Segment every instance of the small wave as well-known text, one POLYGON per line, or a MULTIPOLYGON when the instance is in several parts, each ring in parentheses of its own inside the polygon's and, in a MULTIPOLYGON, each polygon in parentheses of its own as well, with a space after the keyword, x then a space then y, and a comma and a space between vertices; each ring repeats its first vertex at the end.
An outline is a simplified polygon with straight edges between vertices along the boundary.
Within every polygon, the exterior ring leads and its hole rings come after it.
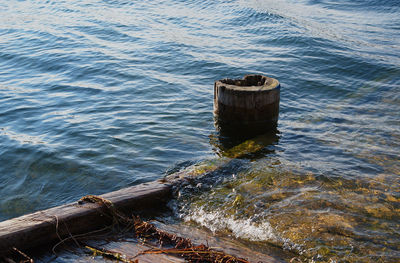
POLYGON ((10 130, 6 128, 0 128, 0 136, 3 136, 10 141, 14 141, 17 142, 22 145, 24 144, 41 145, 41 144, 46 145, 50 145, 50 143, 45 140, 44 136, 30 135, 31 134, 18 133, 10 130))
POLYGON ((279 240, 273 229, 270 224, 266 221, 259 223, 255 223, 250 219, 237 219, 232 216, 226 218, 223 214, 216 211, 210 212, 206 212, 202 206, 184 217, 184 221, 194 221, 207 228, 214 232, 223 230, 227 230, 231 231, 233 235, 237 238, 247 239, 251 241, 275 241, 279 240))

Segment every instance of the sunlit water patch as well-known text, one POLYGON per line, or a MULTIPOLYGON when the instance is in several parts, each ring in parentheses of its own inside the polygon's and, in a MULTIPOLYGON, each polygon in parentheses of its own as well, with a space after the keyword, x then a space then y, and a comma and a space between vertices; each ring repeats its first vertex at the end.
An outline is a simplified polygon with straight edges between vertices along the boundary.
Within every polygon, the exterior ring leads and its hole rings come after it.
POLYGON ((214 180, 199 179, 196 184, 183 187, 179 193, 179 202, 174 204, 177 214, 186 221, 195 222, 215 232, 225 233, 240 239, 255 241, 267 247, 273 244, 297 253, 306 259, 319 261, 346 260, 353 262, 367 262, 371 260, 385 260, 385 262, 396 262, 400 255, 398 223, 400 219, 400 181, 391 175, 381 174, 369 179, 356 178, 346 179, 340 177, 317 175, 310 172, 302 172, 296 167, 286 171, 287 167, 280 165, 273 159, 259 159, 244 169, 240 168, 230 177, 226 171, 218 171, 212 176, 219 176, 224 179, 214 180), (208 184, 205 188, 203 184, 208 184))

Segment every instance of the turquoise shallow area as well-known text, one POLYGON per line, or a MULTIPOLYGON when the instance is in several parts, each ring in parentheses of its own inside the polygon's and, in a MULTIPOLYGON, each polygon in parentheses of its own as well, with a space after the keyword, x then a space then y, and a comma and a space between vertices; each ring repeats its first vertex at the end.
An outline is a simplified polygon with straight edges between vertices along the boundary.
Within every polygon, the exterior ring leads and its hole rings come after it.
POLYGON ((99 194, 163 177, 166 171, 176 170, 187 164, 233 156, 227 149, 241 142, 228 139, 221 143, 213 124, 212 106, 214 81, 225 77, 238 78, 245 74, 258 73, 277 78, 281 83, 281 108, 278 132, 262 142, 257 154, 246 155, 228 174, 221 174, 223 181, 212 189, 184 200, 178 213, 188 220, 210 216, 230 220, 251 220, 256 226, 271 227, 273 236, 254 228, 260 239, 254 239, 245 231, 235 231, 230 224, 213 224, 205 220, 196 222, 216 231, 228 231, 250 242, 272 242, 288 249, 293 249, 316 259, 352 255, 348 260, 365 260, 361 255, 373 252, 389 261, 399 261, 400 230, 398 225, 400 210, 400 36, 400 3, 396 0, 379 1, 243 0, 219 1, 180 0, 150 1, 94 0, 72 1, 12 1, 0 2, 0 221, 76 200, 86 194, 99 194), (298 235, 292 236, 285 234, 285 229, 291 229, 293 233, 312 231, 322 226, 313 223, 319 220, 327 225, 338 220, 348 224, 333 227, 351 229, 352 241, 335 244, 298 235), (295 216, 305 218, 294 230, 295 216), (224 199, 227 189, 236 192, 224 199), (226 207, 233 202, 237 210, 226 207), (203 200, 211 201, 206 208, 203 200))

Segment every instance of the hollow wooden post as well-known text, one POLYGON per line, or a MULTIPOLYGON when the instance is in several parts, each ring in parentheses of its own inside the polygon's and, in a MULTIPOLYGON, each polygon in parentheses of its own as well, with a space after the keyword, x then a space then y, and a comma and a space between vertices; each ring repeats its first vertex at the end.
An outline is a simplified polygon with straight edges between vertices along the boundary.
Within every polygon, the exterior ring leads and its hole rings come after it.
POLYGON ((260 75, 247 75, 242 79, 224 79, 215 82, 214 89, 214 112, 216 125, 221 131, 234 132, 251 132, 258 133, 276 128, 279 114, 280 88, 280 84, 278 80, 260 75))

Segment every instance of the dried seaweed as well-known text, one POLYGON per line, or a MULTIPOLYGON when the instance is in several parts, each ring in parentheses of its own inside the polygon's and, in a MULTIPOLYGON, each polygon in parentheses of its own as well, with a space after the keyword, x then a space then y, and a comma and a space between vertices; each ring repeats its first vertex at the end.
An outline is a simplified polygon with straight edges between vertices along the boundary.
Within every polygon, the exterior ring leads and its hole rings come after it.
MULTIPOLYGON (((136 255, 133 259, 138 256, 145 254, 168 254, 184 258, 188 262, 219 263, 249 263, 247 260, 229 255, 221 251, 215 250, 203 244, 195 246, 190 239, 178 236, 159 229, 152 224, 141 220, 139 216, 128 217, 116 209, 112 202, 106 199, 93 195, 89 195, 80 199, 79 202, 90 202, 103 204, 109 211, 113 218, 113 224, 118 224, 127 227, 126 229, 133 229, 136 237, 146 243, 152 241, 156 241, 160 246, 160 248, 147 250, 136 255), (171 248, 163 248, 164 245, 169 245, 171 248)), ((139 263, 137 259, 133 260, 128 258, 120 253, 104 249, 100 249, 86 246, 95 255, 101 255, 104 257, 125 262, 132 263, 130 262, 139 263)))
POLYGON ((172 254, 177 255, 184 258, 188 262, 204 262, 227 263, 249 263, 247 260, 235 257, 224 253, 220 251, 216 251, 202 244, 198 246, 192 246, 187 248, 181 249, 172 248, 170 249, 159 249, 143 251, 142 254, 172 254))
POLYGON ((85 203, 83 202, 98 203, 104 205, 108 210, 113 219, 113 225, 126 225, 130 226, 133 224, 133 220, 126 216, 115 208, 114 204, 110 201, 106 199, 99 196, 93 195, 87 195, 83 197, 77 202, 80 204, 85 203))

